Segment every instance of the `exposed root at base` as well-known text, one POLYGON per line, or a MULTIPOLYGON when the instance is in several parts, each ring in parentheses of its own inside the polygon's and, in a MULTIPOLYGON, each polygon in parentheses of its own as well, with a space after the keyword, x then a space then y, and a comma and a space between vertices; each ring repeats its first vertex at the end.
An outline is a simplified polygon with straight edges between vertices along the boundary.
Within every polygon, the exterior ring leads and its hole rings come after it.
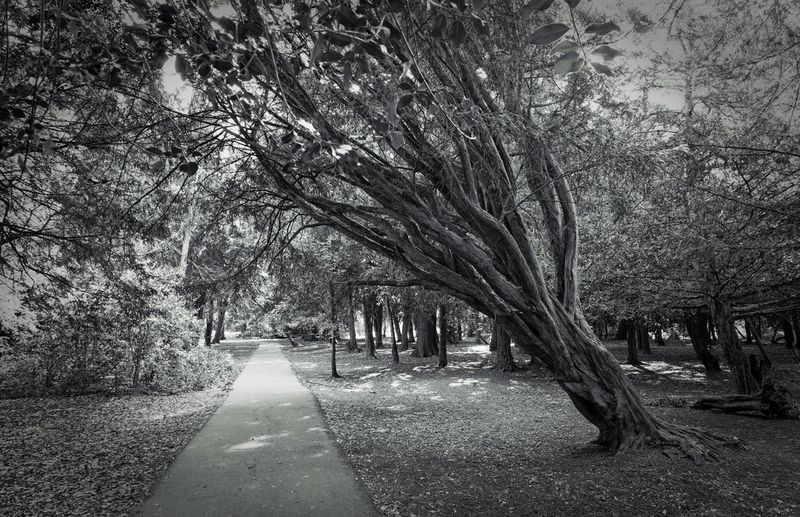
POLYGON ((720 460, 720 451, 724 448, 745 448, 745 444, 737 438, 716 433, 700 428, 688 426, 659 422, 658 427, 652 434, 637 434, 625 439, 615 447, 612 447, 612 452, 616 454, 648 447, 659 449, 667 456, 673 459, 681 457, 688 457, 696 462, 720 460))

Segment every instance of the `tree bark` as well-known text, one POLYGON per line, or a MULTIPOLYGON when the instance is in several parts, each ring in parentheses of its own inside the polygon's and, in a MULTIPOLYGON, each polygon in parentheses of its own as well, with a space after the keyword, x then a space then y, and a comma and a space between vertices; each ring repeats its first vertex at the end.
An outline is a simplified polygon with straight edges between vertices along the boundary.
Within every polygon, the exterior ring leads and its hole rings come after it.
POLYGON ((697 357, 703 365, 707 374, 716 374, 722 372, 718 359, 710 351, 711 345, 711 341, 708 329, 707 317, 696 313, 687 312, 684 316, 685 325, 697 357))
POLYGON ((439 334, 438 357, 437 367, 442 368, 446 367, 448 363, 447 354, 448 330, 447 331, 448 321, 448 309, 446 304, 441 304, 439 310, 439 334))
POLYGON ((489 351, 493 352, 497 351, 498 347, 499 336, 501 331, 499 327, 496 319, 492 319, 492 333, 489 344, 489 351))
POLYGON ((739 394, 751 394, 757 392, 762 388, 754 376, 750 362, 745 356, 737 337, 731 313, 730 305, 726 302, 709 296, 708 303, 718 338, 718 342, 721 346, 728 365, 733 375, 736 388, 739 394))
POLYGON ((218 343, 222 340, 226 339, 225 336, 225 317, 227 309, 228 301, 228 297, 224 296, 218 303, 217 312, 217 317, 215 330, 214 337, 211 343, 218 343))
POLYGON ((617 329, 614 339, 617 340, 622 340, 627 338, 628 332, 628 319, 619 319, 617 329))
POLYGON ((793 349, 796 345, 796 338, 791 319, 792 318, 788 315, 783 314, 779 316, 780 320, 780 324, 784 334, 784 342, 787 349, 793 349))

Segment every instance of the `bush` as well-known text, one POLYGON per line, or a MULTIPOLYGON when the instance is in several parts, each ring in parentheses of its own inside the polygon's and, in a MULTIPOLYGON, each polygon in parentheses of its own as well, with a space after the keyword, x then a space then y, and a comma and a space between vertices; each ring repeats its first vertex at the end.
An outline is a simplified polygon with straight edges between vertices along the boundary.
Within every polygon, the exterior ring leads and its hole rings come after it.
POLYGON ((12 337, 4 338, 0 353, 0 397, 48 394, 67 394, 136 389, 182 391, 227 384, 234 373, 233 363, 228 354, 197 347, 201 325, 178 293, 179 278, 167 269, 149 269, 146 264, 125 270, 114 278, 98 268, 85 265, 70 275, 77 289, 54 283, 37 286, 26 293, 23 303, 33 317, 30 328, 15 331, 12 337))

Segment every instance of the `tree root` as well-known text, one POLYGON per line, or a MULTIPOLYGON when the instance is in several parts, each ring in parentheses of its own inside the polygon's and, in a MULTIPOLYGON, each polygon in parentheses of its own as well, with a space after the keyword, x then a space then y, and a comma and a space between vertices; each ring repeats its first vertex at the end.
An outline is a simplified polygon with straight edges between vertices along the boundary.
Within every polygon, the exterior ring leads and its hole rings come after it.
POLYGON ((760 392, 750 395, 734 395, 718 397, 707 397, 699 400, 692 405, 693 409, 710 410, 716 410, 728 413, 759 413, 766 418, 797 418, 792 411, 786 396, 788 392, 785 388, 777 387, 770 381, 765 382, 760 392))
POLYGON ((661 450, 665 455, 673 459, 681 457, 687 457, 698 463, 705 461, 718 461, 721 448, 745 448, 744 443, 737 438, 716 433, 700 428, 668 423, 659 421, 656 428, 650 433, 633 434, 611 448, 613 453, 618 454, 625 452, 649 447, 661 450))

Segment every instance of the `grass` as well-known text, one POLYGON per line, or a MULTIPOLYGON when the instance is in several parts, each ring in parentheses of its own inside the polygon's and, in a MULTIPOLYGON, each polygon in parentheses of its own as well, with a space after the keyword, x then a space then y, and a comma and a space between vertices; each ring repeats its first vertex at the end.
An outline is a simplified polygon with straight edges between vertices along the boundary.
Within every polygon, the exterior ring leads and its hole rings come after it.
MULTIPOLYGON (((400 365, 392 366, 388 349, 378 350, 378 359, 369 359, 360 354, 338 353, 340 379, 330 379, 328 344, 310 343, 285 350, 296 372, 318 398, 338 442, 384 515, 581 515, 592 516, 619 515, 800 515, 800 423, 796 421, 770 421, 759 418, 703 412, 687 408, 685 402, 710 393, 728 393, 732 385, 727 375, 707 380, 687 344, 653 347, 653 355, 641 356, 644 366, 624 367, 652 411, 663 420, 701 426, 745 439, 748 449, 725 453, 720 462, 695 464, 689 460, 673 460, 654 450, 612 456, 589 443, 595 436, 595 429, 582 418, 545 370, 536 367, 507 375, 481 366, 489 354, 486 346, 467 344, 448 348, 450 364, 446 369, 435 369, 435 358, 419 359, 402 352, 400 365)), ((798 388, 798 367, 781 347, 768 347, 782 381, 798 388)), ((605 343, 621 362, 625 357, 625 342, 605 343)), ((528 360, 526 355, 518 354, 519 363, 528 360)))
MULTIPOLYGON (((222 402, 228 389, 214 388, 201 391, 170 395, 83 396, 0 400, 0 427, 2 434, 0 445, 0 516, 28 515, 125 515, 145 499, 154 485, 163 475, 173 460, 222 402)), ((239 372, 243 368, 256 346, 255 341, 219 345, 223 349, 229 350, 239 372)))

